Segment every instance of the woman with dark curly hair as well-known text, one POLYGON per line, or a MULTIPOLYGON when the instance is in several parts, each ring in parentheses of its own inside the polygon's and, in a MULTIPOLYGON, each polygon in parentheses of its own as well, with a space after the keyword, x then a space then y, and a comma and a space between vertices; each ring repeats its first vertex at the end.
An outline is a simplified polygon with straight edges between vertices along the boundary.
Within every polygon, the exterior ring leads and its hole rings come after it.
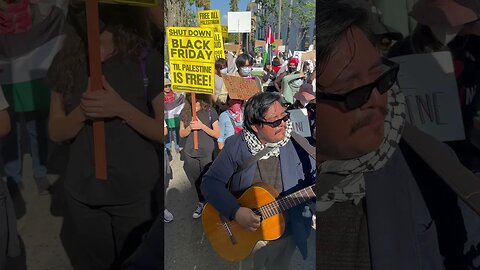
POLYGON ((89 83, 86 43, 85 11, 83 7, 71 5, 68 14, 70 23, 66 28, 66 39, 62 49, 55 58, 49 71, 49 81, 52 88, 49 127, 50 138, 57 143, 68 143, 70 148, 69 159, 65 177, 66 205, 70 222, 65 222, 65 227, 73 236, 75 245, 79 252, 70 256, 75 269, 118 269, 121 264, 137 247, 152 218, 152 194, 159 177, 159 162, 153 142, 163 142, 163 112, 161 92, 163 58, 160 53, 150 48, 151 41, 149 27, 148 9, 117 5, 101 5, 99 10, 101 22, 100 43, 103 78, 103 88, 93 92, 89 83), (93 134, 92 119, 105 119, 105 129, 108 179, 104 181, 95 178, 93 134))
POLYGON ((184 162, 184 170, 190 182, 195 186, 199 202, 192 216, 195 220, 201 216, 205 200, 200 190, 201 180, 203 175, 208 169, 213 160, 213 155, 215 148, 215 142, 220 135, 220 130, 218 120, 218 114, 212 106, 210 95, 202 94, 196 94, 196 103, 193 107, 191 104, 191 94, 187 94, 185 105, 180 115, 180 137, 186 138, 185 146, 182 151, 182 158, 184 162), (193 138, 193 131, 198 130, 198 149, 194 149, 193 138), (196 119, 192 119, 192 106, 196 111, 196 119))

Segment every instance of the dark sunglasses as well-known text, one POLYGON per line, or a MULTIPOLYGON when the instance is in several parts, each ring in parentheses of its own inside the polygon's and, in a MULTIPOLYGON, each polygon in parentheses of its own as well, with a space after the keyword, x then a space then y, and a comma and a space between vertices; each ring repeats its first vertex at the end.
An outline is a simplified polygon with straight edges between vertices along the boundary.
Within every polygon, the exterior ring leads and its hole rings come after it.
POLYGON ((319 91, 317 93, 317 98, 321 100, 328 100, 332 101, 343 102, 347 110, 353 110, 359 108, 368 102, 368 101, 374 88, 381 94, 383 94, 390 90, 396 82, 399 70, 399 64, 384 58, 381 63, 389 68, 389 69, 373 82, 369 84, 356 88, 344 95, 324 93, 319 91))
POLYGON ((262 124, 266 124, 272 127, 278 127, 282 122, 282 121, 286 122, 290 117, 290 113, 287 111, 285 111, 286 115, 283 117, 279 119, 272 122, 260 121, 262 124))

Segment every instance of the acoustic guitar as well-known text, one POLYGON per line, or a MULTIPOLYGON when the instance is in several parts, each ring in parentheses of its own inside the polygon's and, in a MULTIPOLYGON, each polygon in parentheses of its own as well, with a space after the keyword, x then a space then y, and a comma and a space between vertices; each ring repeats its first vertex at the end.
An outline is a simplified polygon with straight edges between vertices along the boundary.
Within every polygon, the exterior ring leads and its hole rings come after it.
POLYGON ((251 208, 256 215, 261 216, 261 223, 259 228, 253 232, 246 229, 236 222, 221 215, 212 205, 207 203, 202 213, 202 221, 205 233, 214 250, 223 258, 228 261, 235 262, 245 259, 252 251, 258 241, 266 240, 270 241, 275 240, 281 237, 285 229, 285 222, 282 212, 294 207, 316 197, 313 189, 313 185, 281 198, 277 199, 278 193, 274 188, 265 183, 259 183, 246 190, 240 197, 238 201, 241 206, 251 208))

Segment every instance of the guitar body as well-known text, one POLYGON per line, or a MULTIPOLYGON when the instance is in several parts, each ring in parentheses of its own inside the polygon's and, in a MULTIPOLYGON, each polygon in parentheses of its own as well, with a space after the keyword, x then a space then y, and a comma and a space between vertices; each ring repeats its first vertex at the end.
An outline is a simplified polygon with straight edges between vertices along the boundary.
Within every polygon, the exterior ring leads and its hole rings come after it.
MULTIPOLYGON (((202 221, 205 232, 209 241, 214 249, 224 260, 236 262, 245 259, 252 251, 257 242, 263 240, 275 240, 281 237, 285 229, 285 224, 283 214, 277 214, 266 219, 262 220, 260 227, 254 232, 245 229, 240 225, 234 221, 230 221, 226 218, 222 218, 219 213, 212 205, 207 203, 202 213, 202 221)), ((240 205, 251 209, 256 209, 275 201, 278 194, 274 188, 264 183, 259 183, 246 190, 238 200, 240 205)))

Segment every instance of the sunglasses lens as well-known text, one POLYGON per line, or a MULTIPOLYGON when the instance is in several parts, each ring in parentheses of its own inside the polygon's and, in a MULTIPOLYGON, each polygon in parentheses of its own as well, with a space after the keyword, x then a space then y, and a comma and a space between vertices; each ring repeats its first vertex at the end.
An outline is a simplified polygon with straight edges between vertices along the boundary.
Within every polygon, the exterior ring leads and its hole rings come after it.
POLYGON ((278 127, 282 122, 286 122, 289 118, 290 114, 288 112, 284 117, 273 122, 272 123, 272 127, 278 127))
POLYGON ((395 84, 397 76, 397 72, 396 69, 392 69, 384 75, 380 81, 378 83, 377 87, 378 91, 382 94, 386 92, 391 89, 394 84, 395 84))
POLYGON ((350 110, 356 109, 362 106, 366 103, 368 102, 369 98, 374 86, 369 85, 358 89, 353 92, 349 93, 346 100, 345 101, 347 109, 350 110))

